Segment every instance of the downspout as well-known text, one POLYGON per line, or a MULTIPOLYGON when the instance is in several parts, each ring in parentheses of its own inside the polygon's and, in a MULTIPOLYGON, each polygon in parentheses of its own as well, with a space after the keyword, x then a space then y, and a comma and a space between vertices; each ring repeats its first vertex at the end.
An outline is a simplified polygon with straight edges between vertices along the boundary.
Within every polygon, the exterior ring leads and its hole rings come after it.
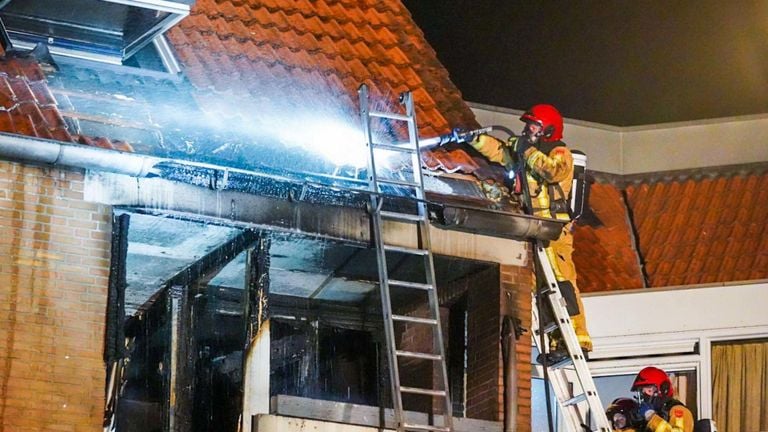
POLYGON ((518 379, 517 368, 516 342, 519 337, 519 325, 515 322, 516 318, 509 316, 502 317, 501 341, 502 345, 504 406, 503 418, 504 422, 504 432, 516 432, 517 428, 518 406, 518 388, 517 383, 518 379))

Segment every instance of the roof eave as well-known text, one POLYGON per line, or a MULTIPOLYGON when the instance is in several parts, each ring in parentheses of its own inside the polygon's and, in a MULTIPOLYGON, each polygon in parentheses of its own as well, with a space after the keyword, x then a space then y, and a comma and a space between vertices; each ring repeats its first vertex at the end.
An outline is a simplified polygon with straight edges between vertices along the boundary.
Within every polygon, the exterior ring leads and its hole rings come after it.
MULTIPOLYGON (((364 190, 309 183, 277 178, 259 173, 179 160, 170 160, 43 139, 0 133, 0 159, 46 165, 85 169, 93 171, 93 178, 98 179, 100 195, 86 197, 105 204, 154 209, 165 212, 181 213, 185 212, 219 220, 300 232, 359 242, 369 242, 370 215, 367 210, 368 193, 364 190), (199 174, 188 176, 198 183, 147 177, 158 174, 158 166, 163 163, 177 164, 199 174), (238 185, 219 181, 231 177, 233 172, 252 181, 243 181, 249 185, 270 183, 269 187, 244 191, 236 189, 238 185), (100 177, 98 173, 112 173, 141 180, 121 183, 118 176, 100 177), (158 203, 158 196, 170 197, 167 203, 158 203), (205 185, 199 183, 202 177, 209 178, 205 185), (152 189, 153 182, 159 184, 160 189, 152 189)), ((431 223, 441 228, 516 240, 551 240, 559 236, 563 222, 450 202, 450 197, 432 196, 429 205, 431 223)), ((397 196, 397 200, 407 203, 408 198, 397 196)))

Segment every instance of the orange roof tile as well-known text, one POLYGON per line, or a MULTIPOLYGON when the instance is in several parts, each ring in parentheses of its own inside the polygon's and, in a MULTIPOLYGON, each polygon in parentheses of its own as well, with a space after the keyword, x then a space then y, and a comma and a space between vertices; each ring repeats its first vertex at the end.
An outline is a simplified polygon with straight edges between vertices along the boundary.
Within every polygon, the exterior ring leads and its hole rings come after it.
POLYGON ((589 203, 592 210, 603 225, 598 227, 576 224, 574 231, 574 253, 573 257, 578 273, 577 284, 582 292, 591 292, 640 288, 644 285, 638 256, 635 250, 626 206, 620 190, 616 186, 605 183, 593 183, 590 189, 589 203))
MULTIPOLYGON (((57 101, 49 89, 43 71, 35 59, 30 57, 21 57, 11 52, 0 57, 0 132, 12 133, 47 139, 52 139, 68 142, 78 142, 70 134, 57 106, 57 101)), ((117 148, 113 145, 106 142, 101 145, 110 148, 117 148)))
MULTIPOLYGON (((307 95, 312 94, 312 104, 317 108, 325 102, 357 122, 357 88, 364 83, 370 84, 372 97, 387 98, 391 104, 405 88, 413 92, 421 134, 447 133, 454 126, 476 126, 474 116, 431 49, 405 7, 396 1, 383 5, 379 2, 344 2, 336 0, 297 1, 275 0, 260 1, 228 0, 198 0, 187 18, 168 32, 169 41, 175 47, 187 77, 200 92, 241 92, 238 97, 281 100, 275 105, 302 107, 307 105, 307 95), (248 69, 263 70, 259 62, 278 63, 286 67, 278 72, 257 77, 243 71, 248 69), (238 79, 250 81, 245 85, 246 94, 242 94, 238 79)), ((458 161, 467 157, 458 153, 458 161)))
POLYGON ((768 269, 764 264, 768 258, 768 229, 763 217, 768 210, 768 164, 763 163, 742 167, 728 167, 710 168, 707 175, 702 175, 701 170, 688 170, 669 174, 662 173, 637 176, 626 186, 620 177, 612 182, 594 183, 590 198, 590 206, 603 224, 599 226, 577 225, 574 232, 574 259, 579 274, 578 285, 583 292, 601 291, 643 286, 643 271, 649 287, 744 281, 768 278, 768 269), (633 231, 636 237, 632 243, 633 231))
POLYGON ((768 185, 768 175, 764 168, 755 172, 719 175, 714 178, 688 179, 630 185, 626 191, 637 227, 639 248, 645 263, 650 286, 662 286, 678 284, 728 282, 768 278, 768 267, 760 265, 768 254, 768 228, 762 217, 768 212, 765 189, 768 185))

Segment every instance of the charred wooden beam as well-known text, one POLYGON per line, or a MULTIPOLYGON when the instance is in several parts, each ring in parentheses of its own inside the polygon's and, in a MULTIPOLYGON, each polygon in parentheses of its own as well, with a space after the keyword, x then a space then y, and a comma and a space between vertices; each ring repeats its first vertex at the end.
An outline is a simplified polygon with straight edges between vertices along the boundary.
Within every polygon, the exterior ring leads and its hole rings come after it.
MULTIPOLYGON (((172 286, 189 286, 195 283, 199 283, 202 279, 209 280, 216 275, 219 271, 244 250, 260 238, 259 234, 252 230, 246 229, 232 239, 216 248, 175 275, 162 285, 164 288, 172 286)), ((164 290, 162 288, 137 309, 137 313, 141 313, 145 311, 157 300, 158 296, 163 295, 164 290)))
MULTIPOLYGON (((368 197, 366 190, 331 186, 313 185, 274 177, 229 173, 224 169, 185 167, 176 167, 171 181, 158 178, 137 178, 92 171, 87 172, 87 198, 92 201, 119 206, 127 206, 153 213, 172 215, 189 220, 202 220, 236 226, 264 228, 306 233, 322 237, 366 245, 370 242, 370 216, 365 207, 368 197)), ((429 202, 429 214, 432 224, 441 228, 516 240, 554 240, 560 235, 564 222, 466 204, 450 197, 433 196, 441 202, 429 202)), ((387 201, 402 207, 414 206, 414 201, 406 197, 388 197, 387 201)))
POLYGON ((168 305, 170 316, 170 344, 168 368, 167 428, 168 432, 190 432, 192 425, 192 414, 194 391, 194 373, 195 357, 194 342, 192 334, 191 317, 189 305, 189 291, 185 286, 173 285, 167 290, 169 300, 168 305))
POLYGON ((106 323, 104 359, 107 365, 125 356, 125 336, 124 332, 125 310, 125 291, 127 286, 126 273, 126 261, 128 246, 128 233, 130 217, 127 213, 113 217, 112 236, 112 244, 110 262, 110 270, 108 290, 107 317, 106 323))
POLYGON ((372 331, 381 331, 383 323, 379 304, 375 304, 372 308, 366 301, 359 304, 305 298, 293 296, 270 294, 270 312, 273 318, 316 320, 328 325, 346 329, 372 331))
POLYGON ((270 239, 262 235, 254 247, 250 248, 246 256, 246 273, 245 288, 243 293, 244 299, 243 305, 246 329, 246 348, 250 343, 251 339, 257 334, 269 315, 269 292, 270 283, 269 274, 270 258, 269 254, 270 248, 270 239))

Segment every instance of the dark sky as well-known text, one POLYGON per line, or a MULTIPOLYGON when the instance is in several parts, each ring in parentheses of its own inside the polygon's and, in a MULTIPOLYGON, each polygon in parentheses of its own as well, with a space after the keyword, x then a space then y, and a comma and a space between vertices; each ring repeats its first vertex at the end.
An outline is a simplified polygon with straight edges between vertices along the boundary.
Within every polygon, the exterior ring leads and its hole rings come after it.
POLYGON ((403 0, 467 101, 518 109, 542 102, 555 104, 566 117, 620 126, 625 126, 768 113, 768 0, 743 1, 683 0, 657 1, 524 1, 504 0, 403 0))

